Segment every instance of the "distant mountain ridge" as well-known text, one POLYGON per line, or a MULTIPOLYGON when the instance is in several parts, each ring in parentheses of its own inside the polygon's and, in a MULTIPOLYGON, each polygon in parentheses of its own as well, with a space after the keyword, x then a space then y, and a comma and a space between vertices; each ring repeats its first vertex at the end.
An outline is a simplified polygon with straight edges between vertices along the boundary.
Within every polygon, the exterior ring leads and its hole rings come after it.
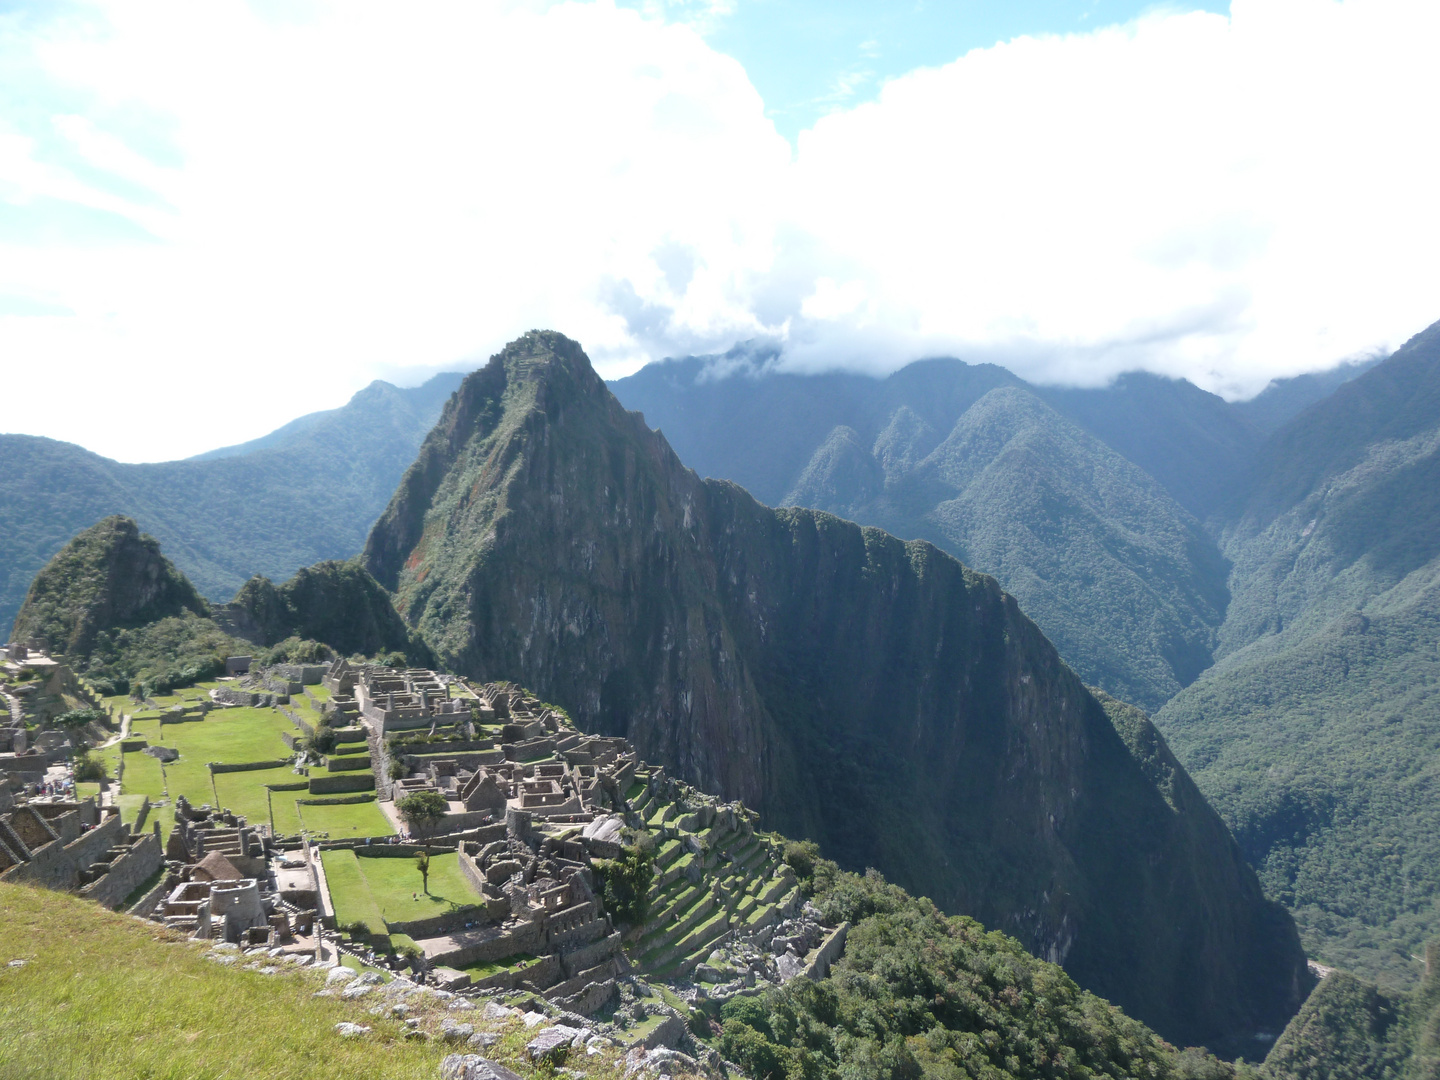
POLYGON ((943 360, 918 361, 881 380, 855 374, 792 375, 771 370, 768 354, 736 349, 722 358, 693 358, 656 364, 612 385, 617 397, 673 438, 678 454, 702 474, 734 480, 771 505, 805 505, 911 538, 926 538, 970 565, 998 576, 1087 682, 1154 710, 1210 665, 1228 600, 1225 561, 1198 519, 1231 493, 1261 438, 1221 400, 1187 383, 1136 373, 1101 391, 1032 387, 1000 367, 943 360))
POLYGON ((813 510, 768 508, 728 481, 702 481, 599 381, 579 345, 557 334, 535 332, 513 343, 463 383, 368 538, 363 561, 445 665, 470 676, 515 678, 570 711, 584 728, 622 735, 686 779, 759 808, 773 827, 814 838, 849 867, 874 865, 945 906, 1005 930, 1176 1041, 1217 1043, 1282 1026, 1303 995, 1308 979, 1287 915, 1263 899, 1234 842, 1141 712, 1094 698, 1000 587, 924 542, 905 542, 813 510))
POLYGON ((1203 788, 1226 816, 1269 890, 1296 911, 1308 947, 1333 962, 1402 988, 1415 984, 1423 942, 1440 933, 1440 625, 1440 327, 1439 322, 1278 430, 1258 453, 1244 501, 1221 535, 1222 550, 1232 562, 1230 612, 1221 631, 1217 666, 1167 704, 1155 718, 1203 788))
POLYGON ((34 576, 71 537, 113 513, 129 516, 158 539, 178 567, 212 600, 227 600, 254 573, 281 580, 318 560, 353 557, 461 376, 446 373, 416 388, 401 389, 377 380, 341 408, 308 415, 259 440, 185 461, 138 465, 115 462, 71 444, 30 436, 0 434, 0 636, 8 633, 34 576))

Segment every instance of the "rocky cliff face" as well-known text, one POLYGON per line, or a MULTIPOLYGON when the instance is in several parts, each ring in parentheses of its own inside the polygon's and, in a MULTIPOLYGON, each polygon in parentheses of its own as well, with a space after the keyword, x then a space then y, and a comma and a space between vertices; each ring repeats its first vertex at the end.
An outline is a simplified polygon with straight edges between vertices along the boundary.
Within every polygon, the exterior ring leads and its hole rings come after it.
POLYGON ((11 638, 21 641, 41 637, 48 639, 52 651, 72 657, 88 655, 99 631, 120 627, 135 627, 188 611, 204 615, 207 606, 190 583, 161 552, 156 540, 141 534, 134 520, 115 514, 78 534, 58 552, 34 579, 16 619, 11 638))
POLYGON ((1114 721, 998 585, 924 542, 904 542, 820 512, 763 507, 733 483, 702 481, 681 465, 663 438, 614 400, 574 341, 538 331, 518 340, 465 380, 369 538, 363 560, 444 662, 476 678, 515 678, 569 709, 583 728, 627 735, 646 756, 702 787, 757 806, 770 827, 819 840, 827 854, 852 867, 877 866, 908 888, 1006 931, 1173 1040, 1221 1045, 1260 1029, 1277 1032, 1304 996, 1305 962, 1288 916, 1265 901, 1233 841, 1142 715, 1114 721))

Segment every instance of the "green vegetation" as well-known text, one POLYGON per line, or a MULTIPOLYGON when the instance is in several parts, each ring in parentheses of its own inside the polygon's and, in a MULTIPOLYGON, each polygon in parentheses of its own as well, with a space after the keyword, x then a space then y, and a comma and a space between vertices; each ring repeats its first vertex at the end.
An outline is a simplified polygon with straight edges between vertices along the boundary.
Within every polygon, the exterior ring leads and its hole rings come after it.
POLYGON ((603 881, 603 898, 606 910, 617 923, 624 925, 643 924, 649 913, 649 890, 654 877, 654 854, 647 849, 637 844, 625 847, 620 856, 614 860, 596 859, 592 863, 603 881))
POLYGON ((1440 934, 1440 652, 1440 592, 1434 584, 1440 563, 1440 330, 1439 323, 1280 430, 1262 452, 1257 482, 1226 536, 1226 555, 1234 560, 1231 608, 1221 637, 1226 655, 1216 668, 1170 703, 1155 718, 1200 786, 1229 823, 1269 893, 1283 900, 1295 915, 1308 951, 1325 962, 1397 988, 1413 987, 1420 974, 1418 955, 1425 940, 1440 934))
POLYGON ((376 382, 357 393, 345 407, 298 419, 261 440, 189 461, 138 465, 116 463, 68 443, 22 435, 0 435, 0 549, 7 553, 0 565, 0 638, 5 638, 33 577, 70 537, 110 514, 127 514, 158 539, 203 594, 218 602, 229 598, 255 572, 280 580, 319 560, 348 557, 363 546, 365 536, 460 377, 448 373, 410 390, 376 382))
MULTIPOLYGON (((441 1060, 454 1049, 438 1041, 443 1022, 454 1017, 437 998, 412 999, 406 1003, 427 1040, 408 1039, 400 1018, 371 1015, 374 1001, 315 996, 322 975, 304 969, 267 975, 207 959, 205 950, 160 928, 67 895, 0 884, 0 1074, 7 1080, 51 1080, 56 1077, 85 1077, 91 1080, 224 1080, 240 1077, 262 1080, 373 1080, 435 1080, 441 1060), (343 1039, 333 1029, 344 1020, 372 1029, 363 1039, 343 1039)), ((523 1048, 534 1032, 517 1023, 491 1025, 501 1038, 484 1053, 528 1080, 548 1080, 553 1070, 528 1064, 523 1048)), ((625 1065, 617 1052, 584 1058, 584 1070, 592 1080, 622 1080, 625 1065)))
POLYGON ((1429 947, 1432 964, 1424 981, 1411 993, 1387 992, 1345 973, 1336 973, 1323 980, 1279 1039, 1265 1060, 1263 1074, 1269 1080, 1329 1080, 1333 1078, 1433 1080, 1440 1075, 1440 944, 1429 947))
POLYGON ((88 656, 97 634, 113 628, 136 627, 185 612, 204 615, 207 606, 185 577, 161 553, 157 540, 141 534, 134 521, 118 515, 105 518, 72 538, 33 580, 14 625, 14 640, 42 637, 50 641, 52 652, 81 657, 88 656))
MULTIPOLYGON (((228 635, 207 618, 188 613, 183 616, 163 619, 140 627, 101 631, 95 638, 92 652, 82 670, 102 694, 122 695, 131 693, 144 697, 158 698, 173 690, 212 679, 224 672, 225 656, 247 654, 252 648, 245 642, 228 635)), ((133 711, 133 705, 127 704, 124 711, 133 711)))
POLYGON ((860 878, 822 860, 815 864, 813 901, 830 921, 852 921, 844 958, 825 981, 797 978, 761 998, 734 998, 722 1007, 721 1051, 758 1080, 805 1080, 836 1077, 912 1078, 1093 1077, 1235 1077, 1234 1068, 1196 1051, 1183 1054, 1109 1004, 1081 990, 1059 967, 1034 959, 1013 938, 990 932, 966 917, 947 917, 927 900, 913 898, 872 872, 860 878))
POLYGON ((252 578, 242 587, 227 610, 230 616, 247 623, 262 641, 272 644, 256 658, 258 663, 317 662, 330 659, 334 651, 342 654, 385 657, 380 662, 424 664, 432 659, 424 642, 404 625, 387 595, 365 569, 354 562, 327 561, 299 569, 291 579, 278 587, 264 577, 252 578))
POLYGON ((448 811, 448 802, 440 793, 430 790, 411 793, 394 801, 396 810, 413 830, 425 830, 431 828, 443 818, 448 811))
MULTIPOLYGON (((322 863, 336 913, 337 923, 343 927, 364 922, 371 936, 387 934, 387 923, 407 922, 431 917, 482 902, 461 873, 455 852, 431 853, 426 890, 421 888, 421 878, 414 858, 366 854, 363 848, 339 848, 322 852, 322 863)), ((404 935, 392 935, 392 945, 396 945, 395 939, 404 935)))

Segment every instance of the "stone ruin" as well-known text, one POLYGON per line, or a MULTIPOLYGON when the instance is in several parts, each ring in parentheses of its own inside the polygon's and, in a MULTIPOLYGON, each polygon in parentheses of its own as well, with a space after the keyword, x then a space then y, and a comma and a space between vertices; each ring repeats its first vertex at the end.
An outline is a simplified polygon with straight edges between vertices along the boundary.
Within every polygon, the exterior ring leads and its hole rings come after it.
POLYGON ((245 819, 223 810, 192 806, 181 796, 175 806, 175 824, 166 846, 168 873, 164 882, 131 913, 146 915, 170 928, 200 940, 230 943, 247 949, 262 948, 306 962, 318 955, 315 875, 306 858, 297 858, 276 850, 266 829, 251 829, 245 819), (293 871, 302 870, 297 882, 293 871))
POLYGON ((33 885, 73 892, 113 909, 119 906, 161 867, 163 859, 158 828, 152 833, 133 833, 114 807, 99 807, 93 798, 76 801, 48 797, 17 801, 4 782, 0 783, 7 791, 0 801, 0 882, 33 885))

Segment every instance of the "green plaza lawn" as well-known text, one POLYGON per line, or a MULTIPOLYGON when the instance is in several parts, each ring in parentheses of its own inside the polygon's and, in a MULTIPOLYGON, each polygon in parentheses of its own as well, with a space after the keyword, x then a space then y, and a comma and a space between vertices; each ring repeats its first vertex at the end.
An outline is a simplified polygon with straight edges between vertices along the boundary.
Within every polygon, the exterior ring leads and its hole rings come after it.
MULTIPOLYGON (((394 828, 374 801, 297 807, 296 798, 309 798, 307 791, 269 791, 267 785, 299 783, 305 780, 287 765, 264 769, 216 773, 212 779, 208 762, 233 764, 286 760, 293 755, 279 735, 296 730, 287 717, 275 708, 232 708, 212 711, 204 720, 162 725, 157 718, 132 721, 131 736, 179 750, 180 758, 163 766, 157 759, 137 749, 124 754, 123 795, 147 795, 154 801, 183 794, 193 805, 218 804, 256 824, 272 822, 281 835, 306 830, 339 838, 393 835, 394 828)), ((173 824, 173 812, 161 812, 162 836, 167 839, 173 824)), ((111 759, 112 776, 118 761, 111 759)))
MULTIPOLYGON (((438 852, 431 855, 428 896, 422 889, 422 880, 413 856, 397 857, 358 855, 350 849, 322 851, 322 862, 338 924, 342 926, 362 920, 376 933, 384 932, 384 920, 400 922, 441 915, 458 907, 479 904, 481 900, 460 872, 457 855, 453 852, 438 852)), ((304 807, 307 816, 312 807, 304 807)))

